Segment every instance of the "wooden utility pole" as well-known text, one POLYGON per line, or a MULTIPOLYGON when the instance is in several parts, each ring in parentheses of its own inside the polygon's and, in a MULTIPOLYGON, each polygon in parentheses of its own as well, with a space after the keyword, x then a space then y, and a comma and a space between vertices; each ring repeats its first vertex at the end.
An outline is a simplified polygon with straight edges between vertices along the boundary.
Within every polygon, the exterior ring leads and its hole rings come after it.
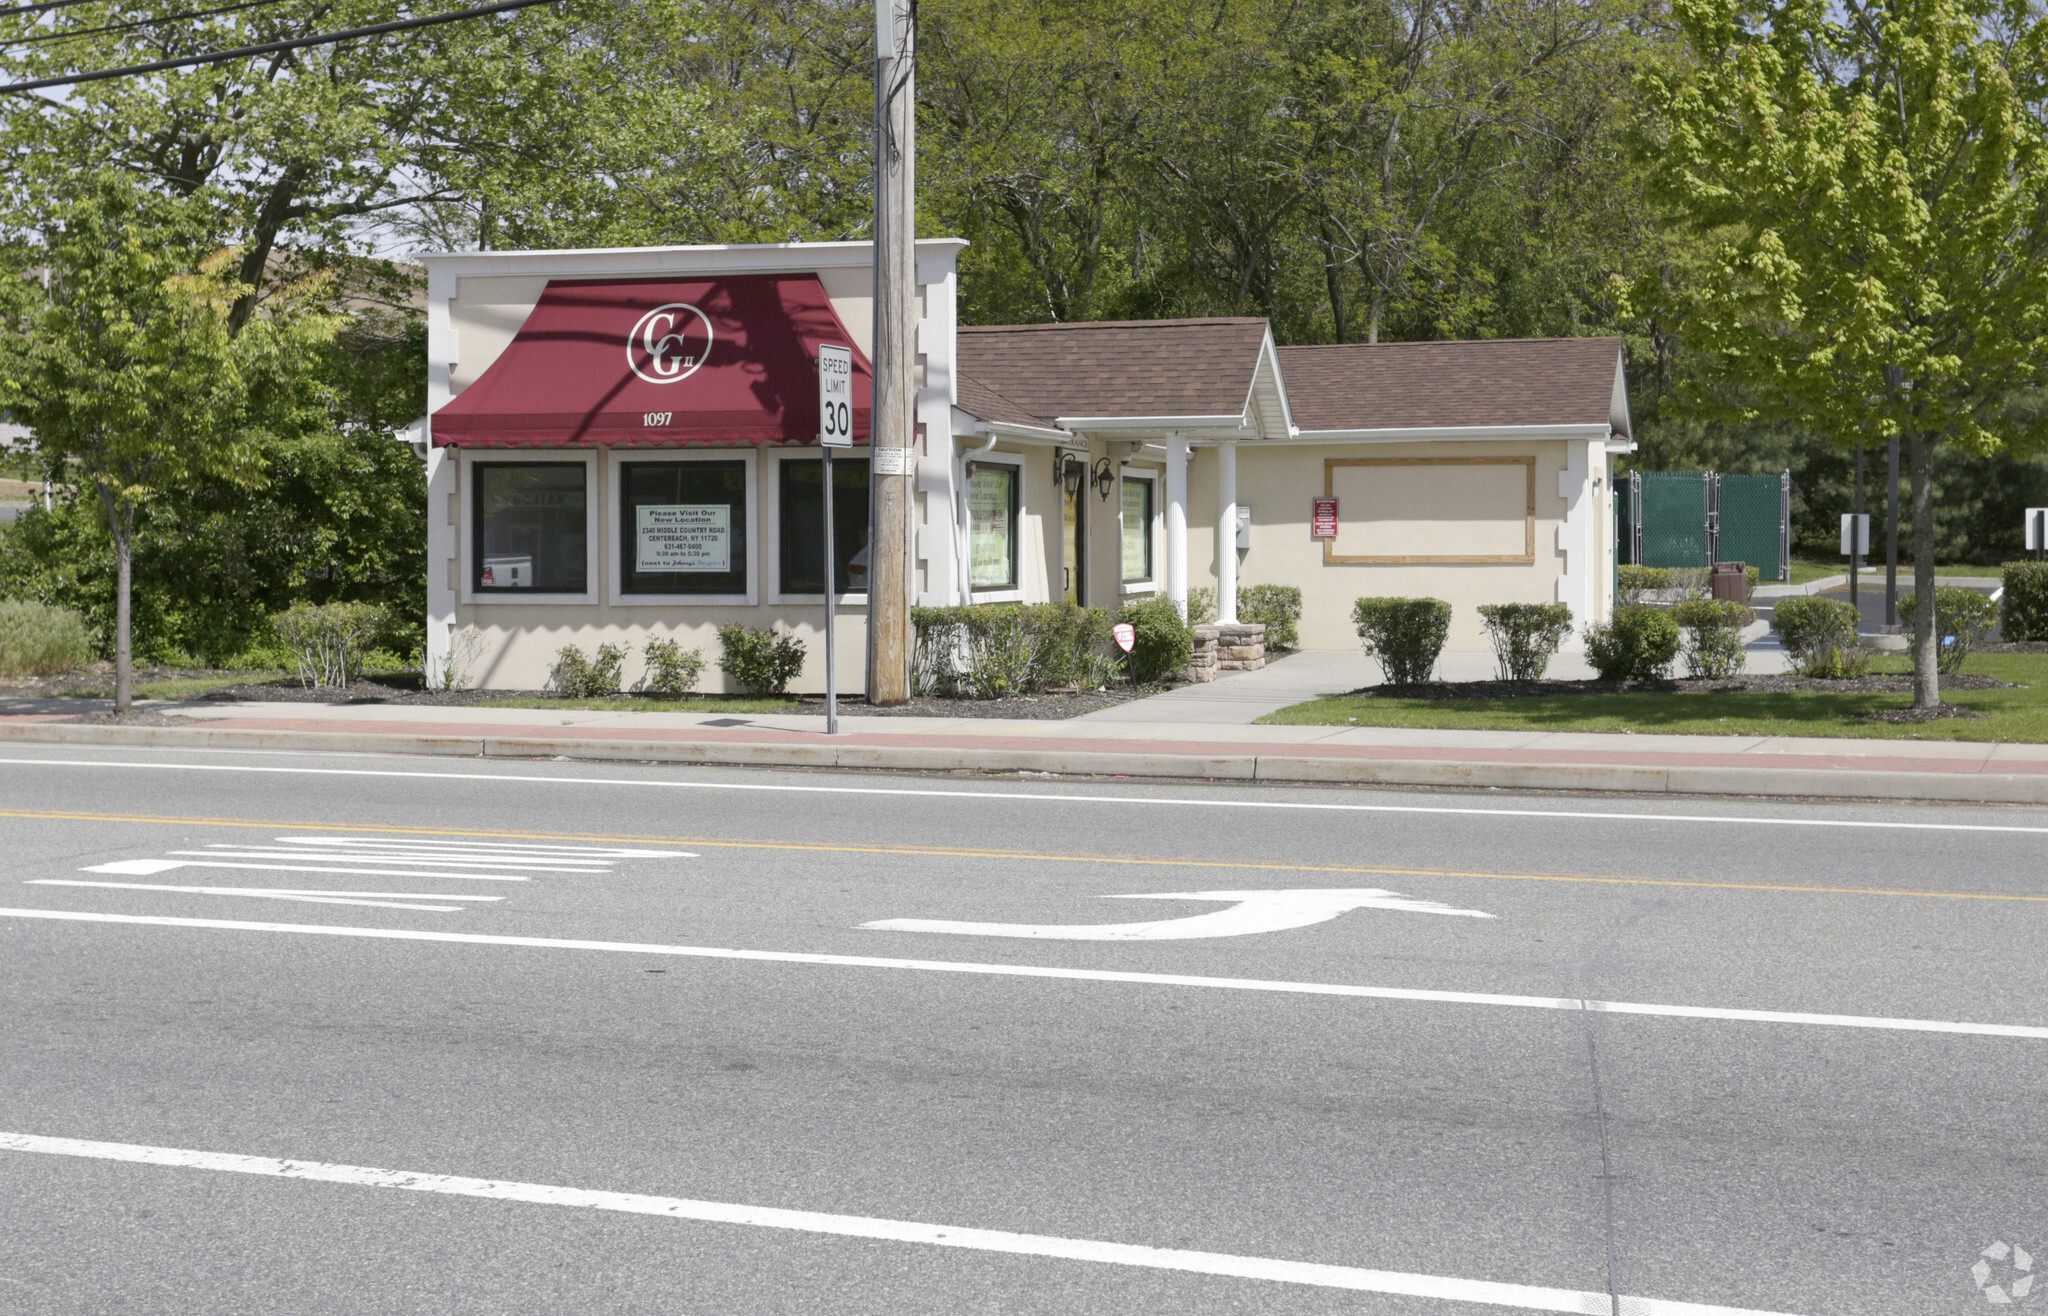
POLYGON ((912 524, 916 388, 914 210, 915 153, 914 0, 876 0, 877 36, 875 75, 874 154, 875 241, 872 358, 874 368, 871 441, 871 556, 868 601, 867 700, 873 705, 898 705, 909 701, 913 637, 910 616, 914 578, 912 524))

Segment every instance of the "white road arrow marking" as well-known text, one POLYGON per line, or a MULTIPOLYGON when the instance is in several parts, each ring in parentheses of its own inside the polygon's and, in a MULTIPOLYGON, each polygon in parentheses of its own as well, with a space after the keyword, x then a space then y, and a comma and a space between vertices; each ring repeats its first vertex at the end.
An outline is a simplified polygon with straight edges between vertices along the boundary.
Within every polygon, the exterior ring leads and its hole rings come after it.
POLYGON ((1032 925, 909 919, 884 920, 860 925, 867 929, 929 932, 965 935, 1092 941, 1174 940, 1246 935, 1302 927, 1328 921, 1349 910, 1367 908, 1492 919, 1490 913, 1456 908, 1437 902, 1414 899, 1388 890, 1369 889, 1300 889, 1257 891, 1215 891, 1111 896, 1107 898, 1218 901, 1233 902, 1231 908, 1183 918, 1133 923, 1086 925, 1032 925))
POLYGON ((166 885, 83 881, 72 879, 31 879, 24 884, 249 897, 303 902, 440 912, 461 912, 467 905, 398 903, 424 900, 501 901, 503 897, 408 893, 358 892, 340 893, 318 890, 166 885))

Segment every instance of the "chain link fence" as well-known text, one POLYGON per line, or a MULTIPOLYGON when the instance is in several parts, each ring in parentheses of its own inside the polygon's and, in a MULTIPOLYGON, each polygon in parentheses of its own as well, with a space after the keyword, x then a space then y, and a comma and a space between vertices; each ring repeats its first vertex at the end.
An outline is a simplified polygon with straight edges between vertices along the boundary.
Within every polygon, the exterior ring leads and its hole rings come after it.
POLYGON ((1790 476, 1786 471, 1762 475, 1721 475, 1711 472, 1635 472, 1617 486, 1615 503, 1617 552, 1621 563, 1654 567, 1711 567, 1718 562, 1740 562, 1757 568, 1763 580, 1790 580, 1790 476))

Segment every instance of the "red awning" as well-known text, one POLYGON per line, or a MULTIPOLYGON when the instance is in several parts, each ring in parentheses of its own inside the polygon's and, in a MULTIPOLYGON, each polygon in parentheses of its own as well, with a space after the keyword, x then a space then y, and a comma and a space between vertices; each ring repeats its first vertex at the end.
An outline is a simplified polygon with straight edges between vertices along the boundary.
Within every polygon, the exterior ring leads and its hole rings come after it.
MULTIPOLYGON (((477 380, 431 417, 434 446, 498 447, 669 446, 815 442, 819 428, 815 358, 819 344, 854 345, 814 274, 551 281, 515 338, 477 380)), ((853 433, 865 442, 870 424, 871 372, 868 360, 854 347, 853 433)))

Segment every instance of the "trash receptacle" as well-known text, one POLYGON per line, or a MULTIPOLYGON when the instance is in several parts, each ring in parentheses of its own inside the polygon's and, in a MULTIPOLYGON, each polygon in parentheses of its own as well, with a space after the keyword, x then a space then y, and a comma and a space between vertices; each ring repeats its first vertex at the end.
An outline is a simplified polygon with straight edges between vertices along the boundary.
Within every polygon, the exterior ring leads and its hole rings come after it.
POLYGON ((1730 600, 1747 605, 1749 601, 1749 589, 1746 565, 1740 562, 1716 564, 1711 579, 1712 597, 1717 600, 1730 600))

